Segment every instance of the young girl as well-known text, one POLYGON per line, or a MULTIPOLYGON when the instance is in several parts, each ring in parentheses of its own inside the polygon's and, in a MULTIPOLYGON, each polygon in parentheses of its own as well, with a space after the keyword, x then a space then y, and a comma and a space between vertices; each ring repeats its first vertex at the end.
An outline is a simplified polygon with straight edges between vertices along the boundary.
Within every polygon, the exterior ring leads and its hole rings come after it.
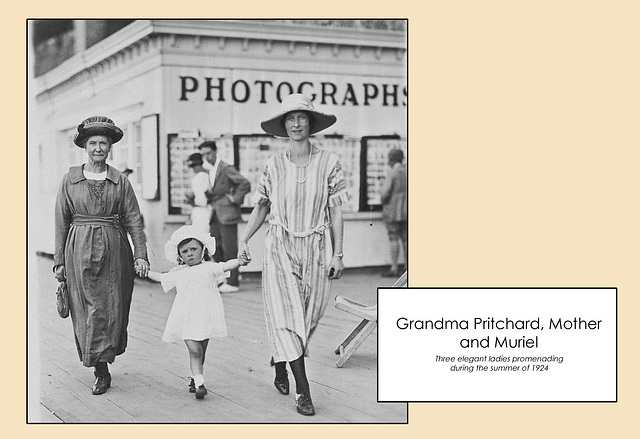
POLYGON ((222 299, 218 290, 218 279, 224 277, 226 272, 248 263, 245 258, 241 263, 237 258, 221 263, 211 262, 211 257, 215 252, 215 239, 206 232, 189 224, 180 228, 174 232, 165 247, 167 259, 180 265, 163 274, 150 270, 148 274, 149 279, 160 282, 165 293, 175 287, 177 293, 167 321, 162 340, 168 342, 184 340, 189 351, 191 375, 190 387, 189 391, 195 394, 196 399, 202 399, 208 393, 204 383, 203 368, 208 343, 210 337, 225 337, 227 333, 222 299))

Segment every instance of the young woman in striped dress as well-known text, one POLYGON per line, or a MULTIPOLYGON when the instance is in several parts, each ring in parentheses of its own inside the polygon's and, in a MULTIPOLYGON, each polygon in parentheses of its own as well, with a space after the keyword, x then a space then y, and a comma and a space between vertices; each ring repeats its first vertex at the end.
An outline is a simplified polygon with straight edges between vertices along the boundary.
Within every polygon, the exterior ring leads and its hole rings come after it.
POLYGON ((240 244, 238 259, 247 262, 251 259, 248 243, 270 213, 268 229, 266 234, 262 285, 267 332, 272 346, 272 364, 276 369, 275 387, 283 394, 290 393, 286 366, 287 362, 295 378, 297 411, 305 416, 315 414, 305 369, 305 358, 308 354, 309 342, 329 301, 332 280, 339 279, 343 271, 343 223, 342 204, 348 200, 344 175, 336 154, 313 147, 310 136, 332 125, 336 120, 335 116, 315 111, 310 100, 305 95, 293 94, 284 99, 279 114, 261 123, 263 130, 276 136, 289 138, 289 149, 268 159, 253 198, 255 205, 240 244))

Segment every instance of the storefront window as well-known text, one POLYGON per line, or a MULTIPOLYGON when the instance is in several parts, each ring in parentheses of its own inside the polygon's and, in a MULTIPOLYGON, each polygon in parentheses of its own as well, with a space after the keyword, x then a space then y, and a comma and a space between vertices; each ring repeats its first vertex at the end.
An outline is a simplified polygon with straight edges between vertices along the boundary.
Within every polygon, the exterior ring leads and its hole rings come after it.
POLYGON ((141 183, 141 147, 142 149, 141 140, 141 125, 139 121, 137 121, 132 123, 132 146, 131 144, 132 157, 130 157, 130 168, 134 171, 133 175, 134 175, 133 181, 137 188, 141 183))
POLYGON ((386 176, 389 171, 388 160, 388 154, 391 149, 401 149, 407 158, 407 141, 396 136, 379 136, 377 137, 365 137, 362 139, 363 149, 365 152, 364 157, 366 173, 363 175, 364 181, 364 185, 366 189, 363 193, 365 197, 362 202, 363 206, 363 210, 381 210, 381 190, 386 176))
MULTIPOLYGON (((190 182, 194 172, 184 164, 191 153, 197 152, 197 145, 206 140, 215 140, 218 148, 218 156, 223 160, 236 166, 241 174, 249 180, 253 191, 257 186, 264 164, 268 158, 283 151, 287 146, 288 140, 266 135, 237 135, 230 138, 211 139, 187 137, 182 137, 177 134, 170 134, 168 139, 169 153, 169 214, 186 215, 190 214, 190 207, 186 202, 186 195, 190 188, 190 182)), ((316 147, 337 153, 344 172, 350 199, 343 207, 345 212, 376 211, 381 209, 380 191, 388 170, 388 152, 394 148, 403 149, 406 157, 407 141, 397 136, 379 136, 359 138, 349 138, 336 135, 315 137, 312 141, 316 147)), ((254 207, 250 196, 246 196, 242 207, 246 214, 254 207)))

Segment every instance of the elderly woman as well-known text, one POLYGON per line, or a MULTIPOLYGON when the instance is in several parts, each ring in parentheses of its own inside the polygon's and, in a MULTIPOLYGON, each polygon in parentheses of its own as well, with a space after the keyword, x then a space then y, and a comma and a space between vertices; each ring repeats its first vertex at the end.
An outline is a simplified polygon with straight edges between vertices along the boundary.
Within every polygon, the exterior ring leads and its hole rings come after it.
POLYGON ((266 163, 253 199, 256 205, 251 214, 239 250, 239 259, 247 261, 251 258, 248 243, 270 213, 270 219, 265 241, 263 276, 262 284, 266 324, 273 355, 271 362, 276 372, 274 386, 283 394, 290 393, 286 365, 287 361, 295 378, 297 411, 303 415, 315 415, 305 368, 305 357, 308 353, 309 342, 328 304, 332 280, 340 278, 343 270, 343 222, 342 205, 348 198, 343 171, 336 155, 313 146, 309 136, 330 127, 337 117, 315 111, 312 103, 305 95, 293 94, 284 99, 279 114, 261 123, 263 131, 276 136, 289 138, 287 150, 270 158, 266 163))
POLYGON ((140 210, 132 187, 125 175, 105 163, 111 147, 123 137, 123 132, 108 117, 96 116, 84 120, 78 127, 73 142, 87 153, 87 160, 84 165, 71 167, 61 182, 55 206, 55 240, 54 273, 58 280, 68 280, 70 310, 78 355, 84 366, 94 368, 95 382, 92 389, 94 395, 104 394, 112 383, 107 364, 124 352, 127 344, 127 329, 135 272, 146 277, 149 267, 140 210), (135 248, 133 255, 127 236, 128 231, 135 248))

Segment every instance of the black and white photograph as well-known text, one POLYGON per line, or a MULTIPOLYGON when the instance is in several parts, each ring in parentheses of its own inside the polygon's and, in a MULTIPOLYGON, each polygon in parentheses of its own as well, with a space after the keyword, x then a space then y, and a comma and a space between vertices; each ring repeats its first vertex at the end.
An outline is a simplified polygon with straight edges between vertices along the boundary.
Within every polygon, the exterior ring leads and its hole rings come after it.
POLYGON ((27 424, 408 424, 408 403, 378 403, 377 287, 408 287, 408 18, 368 19, 26 19, 27 73, 27 424))

